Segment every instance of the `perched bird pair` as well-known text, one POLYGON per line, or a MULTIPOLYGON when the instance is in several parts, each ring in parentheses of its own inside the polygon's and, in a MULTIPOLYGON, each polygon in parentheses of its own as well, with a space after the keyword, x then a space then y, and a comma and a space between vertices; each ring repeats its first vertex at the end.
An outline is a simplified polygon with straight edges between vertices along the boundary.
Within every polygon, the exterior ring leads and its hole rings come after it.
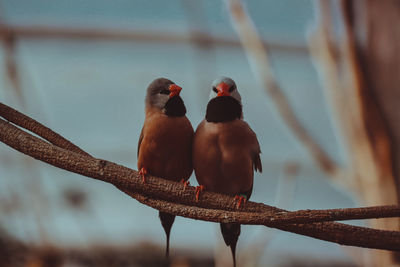
MULTIPOLYGON (((181 88, 168 79, 160 78, 153 81, 147 89, 146 102, 146 117, 140 137, 138 148, 138 168, 143 177, 144 182, 146 173, 175 181, 187 181, 194 169, 198 183, 206 190, 233 196, 238 199, 238 204, 249 199, 252 191, 254 170, 263 171, 260 159, 260 147, 256 136, 247 123, 243 121, 241 98, 234 81, 226 76, 213 81, 211 92, 205 118, 200 124, 195 133, 186 115, 186 108, 179 95, 181 88)), ((234 264, 236 266, 235 253, 237 241, 240 234, 240 224, 230 223, 221 223, 221 230, 225 243, 231 248, 234 264)), ((159 216, 167 237, 166 255, 169 255, 169 235, 175 216, 164 212, 159 212, 159 216)))

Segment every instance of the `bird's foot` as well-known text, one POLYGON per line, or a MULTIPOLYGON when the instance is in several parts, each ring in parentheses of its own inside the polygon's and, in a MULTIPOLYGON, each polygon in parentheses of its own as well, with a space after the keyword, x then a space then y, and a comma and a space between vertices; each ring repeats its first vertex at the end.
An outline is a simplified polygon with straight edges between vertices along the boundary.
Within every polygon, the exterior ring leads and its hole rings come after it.
POLYGON ((139 172, 139 175, 143 176, 142 177, 142 181, 145 185, 146 184, 146 180, 147 170, 143 167, 142 167, 139 172))
POLYGON ((243 203, 243 206, 247 201, 247 197, 244 195, 236 195, 235 197, 235 201, 237 201, 236 205, 236 209, 239 209, 240 208, 242 203, 243 203))
POLYGON ((183 191, 185 191, 188 185, 189 187, 190 183, 189 181, 185 181, 183 178, 181 181, 182 184, 183 182, 184 189, 183 187, 183 191))
POLYGON ((195 189, 196 197, 196 202, 200 201, 199 200, 199 196, 202 191, 204 191, 205 187, 202 185, 198 186, 197 185, 195 189))

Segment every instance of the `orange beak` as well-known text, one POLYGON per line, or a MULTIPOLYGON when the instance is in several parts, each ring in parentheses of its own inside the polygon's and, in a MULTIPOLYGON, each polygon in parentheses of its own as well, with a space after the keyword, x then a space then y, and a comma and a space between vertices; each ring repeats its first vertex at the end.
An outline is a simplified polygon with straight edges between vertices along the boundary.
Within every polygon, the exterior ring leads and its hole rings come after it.
POLYGON ((169 97, 170 98, 172 98, 174 96, 179 95, 181 90, 182 90, 182 88, 175 84, 171 84, 169 87, 170 92, 169 97))
POLYGON ((216 87, 218 92, 217 94, 218 98, 220 96, 230 96, 229 87, 229 85, 223 82, 222 82, 216 87))

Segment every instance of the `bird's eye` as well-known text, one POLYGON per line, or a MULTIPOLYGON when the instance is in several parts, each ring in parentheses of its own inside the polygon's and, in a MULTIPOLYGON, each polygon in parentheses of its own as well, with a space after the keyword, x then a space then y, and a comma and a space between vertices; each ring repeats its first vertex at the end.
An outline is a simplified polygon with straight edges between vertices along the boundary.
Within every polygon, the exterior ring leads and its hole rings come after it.
POLYGON ((214 87, 211 89, 216 93, 218 93, 218 90, 214 87))
POLYGON ((234 91, 235 87, 236 86, 231 86, 229 89, 229 91, 230 93, 234 91))
POLYGON ((170 93, 170 91, 166 89, 164 89, 160 91, 160 94, 165 94, 169 95, 170 93))

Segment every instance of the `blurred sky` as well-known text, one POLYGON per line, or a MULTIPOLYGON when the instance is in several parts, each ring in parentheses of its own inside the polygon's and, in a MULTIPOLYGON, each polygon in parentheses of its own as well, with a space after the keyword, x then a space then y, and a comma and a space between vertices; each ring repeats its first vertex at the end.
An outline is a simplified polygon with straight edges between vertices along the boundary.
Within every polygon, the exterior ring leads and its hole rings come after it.
MULTIPOLYGON (((194 127, 203 119, 211 83, 219 75, 230 76, 236 81, 243 100, 245 119, 257 134, 261 145, 264 173, 256 175, 252 200, 290 209, 351 207, 356 206, 350 194, 334 185, 314 166, 308 154, 280 118, 273 104, 251 72, 242 48, 216 46, 205 49, 190 43, 173 44, 132 41, 37 38, 18 38, 16 54, 24 101, 22 106, 5 74, 4 64, 0 66, 0 101, 22 111, 53 129, 96 157, 107 159, 135 169, 137 142, 144 118, 144 99, 146 86, 156 77, 167 77, 183 87, 182 95, 188 110, 188 115, 194 127), (291 176, 286 170, 288 165, 298 166, 298 172, 291 176)), ((100 242, 112 244, 134 244, 146 241, 164 245, 164 235, 155 210, 144 206, 107 184, 63 171, 31 159, 0 143, 0 224, 15 236, 27 242, 52 242, 56 244, 85 246, 100 242), (71 190, 88 195, 83 209, 76 209, 66 203, 65 196, 71 190)), ((216 36, 237 39, 223 1, 207 0, 136 1, 78 0, 61 1, 47 0, 2 0, 0 4, 0 17, 3 22, 13 25, 119 29, 190 34, 191 30, 198 29, 216 36)), ((298 117, 324 149, 341 165, 346 165, 346 160, 339 137, 310 57, 305 51, 270 50, 275 74, 289 99, 298 117)), ((304 0, 256 1, 246 1, 250 13, 262 37, 270 41, 306 46, 306 34, 313 20, 313 2, 304 0)), ((268 244, 262 251, 262 259, 278 266, 282 254, 293 256, 302 254, 326 260, 350 261, 347 253, 338 245, 265 228, 245 226, 239 242, 239 255, 258 244, 268 244)), ((172 230, 172 252, 178 249, 211 251, 222 242, 217 224, 178 218, 172 230)), ((4 51, 0 50, 0 58, 4 63, 4 51)), ((193 176, 190 183, 197 184, 193 176)))

